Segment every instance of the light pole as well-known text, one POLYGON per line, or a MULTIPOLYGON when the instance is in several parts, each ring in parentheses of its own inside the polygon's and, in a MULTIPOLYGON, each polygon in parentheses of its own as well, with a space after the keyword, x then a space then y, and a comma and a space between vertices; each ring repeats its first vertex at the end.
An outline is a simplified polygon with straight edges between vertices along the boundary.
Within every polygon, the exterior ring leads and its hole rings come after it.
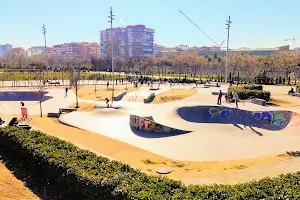
MULTIPOLYGON (((46 47, 47 49, 46 44, 46 34, 47 32, 44 24, 43 23, 42 32, 44 36, 44 46, 45 44, 44 49, 45 47, 44 52, 44 53, 47 58, 47 51, 46 47)), ((48 78, 48 68, 46 65, 47 69, 46 68, 47 71, 47 80, 48 78)), ((44 80, 44 77, 43 78, 44 80)))
POLYGON ((112 11, 112 7, 110 7, 110 16, 108 16, 110 20, 108 21, 111 25, 111 50, 112 48, 111 55, 112 53, 111 57, 112 56, 111 60, 112 58, 112 100, 111 107, 112 107, 114 99, 114 64, 113 49, 113 28, 112 30, 113 26, 112 23, 114 19, 113 17, 116 15, 113 15, 112 11))
POLYGON ((289 41, 292 40, 293 42, 293 48, 294 50, 294 45, 296 38, 295 40, 295 36, 294 35, 292 39, 285 39, 285 41, 289 41))
POLYGON ((228 57, 229 43, 230 29, 230 25, 232 21, 230 21, 230 15, 228 20, 226 20, 227 24, 226 22, 227 27, 226 29, 228 30, 227 39, 227 46, 226 55, 226 59, 225 74, 225 83, 227 83, 228 69, 228 57))
POLYGON ((285 41, 289 41, 292 40, 293 42, 294 57, 296 55, 295 48, 294 44, 295 46, 295 42, 296 40, 294 35, 292 39, 285 39, 285 41))

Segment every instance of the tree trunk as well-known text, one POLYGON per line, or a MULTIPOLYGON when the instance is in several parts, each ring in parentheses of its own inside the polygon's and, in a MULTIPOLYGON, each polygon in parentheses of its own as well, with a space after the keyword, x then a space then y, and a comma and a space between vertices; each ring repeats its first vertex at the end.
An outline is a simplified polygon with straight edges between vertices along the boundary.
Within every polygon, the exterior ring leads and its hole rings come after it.
POLYGON ((42 100, 41 98, 39 104, 40 102, 40 117, 42 117, 42 100))
POLYGON ((77 87, 75 88, 76 94, 76 108, 79 108, 78 103, 78 88, 77 87))

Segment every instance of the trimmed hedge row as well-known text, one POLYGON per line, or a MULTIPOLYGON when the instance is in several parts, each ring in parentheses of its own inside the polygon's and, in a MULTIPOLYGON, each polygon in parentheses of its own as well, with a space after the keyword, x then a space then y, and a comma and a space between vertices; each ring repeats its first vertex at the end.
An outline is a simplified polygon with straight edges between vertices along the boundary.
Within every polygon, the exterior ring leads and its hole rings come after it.
POLYGON ((255 98, 263 99, 270 102, 271 96, 269 91, 259 90, 253 90, 245 89, 244 87, 234 86, 230 86, 228 89, 229 99, 233 99, 233 97, 232 92, 236 92, 241 100, 248 99, 252 97, 255 98))
POLYGON ((29 131, 15 127, 0 128, 0 147, 14 154, 13 159, 26 163, 33 174, 45 174, 40 177, 41 181, 45 181, 54 186, 62 199, 108 199, 112 200, 117 199, 218 199, 266 199, 270 198, 275 199, 300 199, 300 173, 284 175, 274 179, 266 178, 257 182, 251 182, 244 184, 238 184, 233 186, 227 185, 199 186, 185 186, 180 182, 168 178, 156 176, 151 176, 134 169, 127 165, 98 156, 91 152, 82 150, 68 142, 63 141, 57 138, 49 136, 37 131, 29 131))

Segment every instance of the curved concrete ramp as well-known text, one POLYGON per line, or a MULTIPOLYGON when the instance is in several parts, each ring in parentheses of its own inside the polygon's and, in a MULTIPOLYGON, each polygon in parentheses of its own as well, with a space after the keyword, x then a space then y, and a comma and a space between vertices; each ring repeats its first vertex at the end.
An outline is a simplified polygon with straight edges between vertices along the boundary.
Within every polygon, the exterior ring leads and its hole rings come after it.
POLYGON ((174 135, 184 134, 192 131, 181 130, 173 128, 166 126, 160 124, 155 122, 152 117, 142 117, 135 115, 130 115, 130 127, 141 131, 159 133, 166 133, 174 135))
POLYGON ((235 125, 240 124, 245 126, 254 127, 268 130, 273 131, 278 131, 284 129, 288 126, 293 125, 300 122, 300 115, 297 113, 289 111, 277 110, 279 111, 253 111, 243 110, 235 108, 231 108, 220 106, 195 106, 191 107, 182 107, 177 110, 177 114, 183 119, 190 122, 197 123, 208 123, 231 124, 235 125))

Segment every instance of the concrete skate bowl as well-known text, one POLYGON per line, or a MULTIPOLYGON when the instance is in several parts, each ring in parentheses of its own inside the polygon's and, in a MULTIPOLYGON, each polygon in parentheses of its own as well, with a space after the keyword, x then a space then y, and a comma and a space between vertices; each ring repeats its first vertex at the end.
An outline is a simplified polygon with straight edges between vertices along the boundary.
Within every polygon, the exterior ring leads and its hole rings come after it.
MULTIPOLYGON (((0 101, 39 101, 39 98, 36 92, 34 91, 0 91, 0 101)), ((48 100, 52 98, 51 96, 45 96, 48 92, 44 92, 44 97, 43 97, 42 101, 44 101, 48 100)))
POLYGON ((271 131, 277 131, 282 130, 292 125, 299 124, 300 120, 300 115, 297 113, 289 111, 277 110, 279 111, 253 111, 243 110, 235 108, 231 108, 220 106, 195 106, 191 107, 182 107, 177 110, 177 114, 183 119, 190 122, 197 123, 227 124, 232 124, 236 126, 239 124, 253 128, 251 127, 259 128, 271 131))
POLYGON ((103 118, 111 118, 124 116, 129 115, 129 114, 120 110, 118 109, 120 108, 113 108, 101 107, 103 108, 98 107, 93 110, 95 111, 92 111, 89 115, 94 117, 103 118))
POLYGON ((130 115, 130 125, 132 132, 141 137, 150 138, 156 138, 169 137, 184 134, 191 132, 192 131, 181 130, 162 125, 154 121, 154 120, 151 116, 149 117, 142 117, 135 115, 130 115))

